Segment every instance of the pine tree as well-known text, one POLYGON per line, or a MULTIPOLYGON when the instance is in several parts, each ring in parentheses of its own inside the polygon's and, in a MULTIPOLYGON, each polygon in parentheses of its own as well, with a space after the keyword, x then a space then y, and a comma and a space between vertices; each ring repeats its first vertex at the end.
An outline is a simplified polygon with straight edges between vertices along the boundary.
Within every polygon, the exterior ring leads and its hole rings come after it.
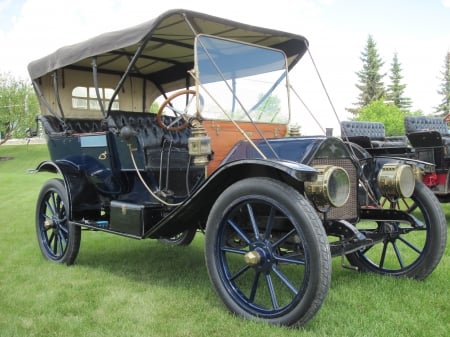
POLYGON ((385 96, 385 90, 383 81, 382 81, 385 74, 380 74, 380 70, 384 63, 378 53, 375 42, 371 35, 369 35, 366 46, 360 58, 363 63, 363 69, 356 73, 359 79, 359 83, 355 85, 360 91, 356 105, 356 109, 346 109, 356 115, 359 113, 360 109, 367 105, 373 101, 380 99, 385 96))
POLYGON ((404 111, 408 111, 412 104, 411 99, 403 96, 406 85, 401 83, 402 78, 401 71, 402 71, 400 62, 399 62, 397 53, 395 53, 391 65, 391 72, 389 77, 392 83, 387 87, 387 97, 385 97, 400 109, 404 111))
POLYGON ((440 88, 437 92, 442 96, 442 100, 440 105, 436 107, 436 112, 444 116, 450 113, 450 52, 447 53, 445 60, 444 69, 441 73, 443 77, 442 78, 442 82, 440 88))

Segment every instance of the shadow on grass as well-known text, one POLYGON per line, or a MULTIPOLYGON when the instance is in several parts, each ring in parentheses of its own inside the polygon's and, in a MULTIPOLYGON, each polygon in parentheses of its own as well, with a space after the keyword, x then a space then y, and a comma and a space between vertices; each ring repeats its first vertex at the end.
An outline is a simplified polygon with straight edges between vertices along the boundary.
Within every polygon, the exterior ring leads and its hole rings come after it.
MULTIPOLYGON (((193 285, 203 287, 211 287, 205 263, 204 250, 204 235, 198 232, 193 243, 188 246, 171 246, 161 243, 156 240, 136 240, 98 232, 83 232, 83 237, 79 255, 75 263, 80 266, 91 268, 100 271, 105 271, 114 275, 141 282, 153 284, 166 284, 172 286, 180 286, 185 287, 187 282, 193 285)), ((365 274, 353 270, 345 269, 341 266, 338 258, 334 257, 331 288, 345 284, 350 288, 360 282, 359 278, 365 274)))
POLYGON ((147 283, 162 283, 174 286, 185 286, 187 282, 203 286, 209 286, 209 281, 205 264, 203 247, 204 241, 203 234, 198 234, 191 246, 169 246, 154 240, 137 240, 120 237, 104 233, 83 232, 79 256, 76 261, 77 265, 105 271, 114 275, 147 283))

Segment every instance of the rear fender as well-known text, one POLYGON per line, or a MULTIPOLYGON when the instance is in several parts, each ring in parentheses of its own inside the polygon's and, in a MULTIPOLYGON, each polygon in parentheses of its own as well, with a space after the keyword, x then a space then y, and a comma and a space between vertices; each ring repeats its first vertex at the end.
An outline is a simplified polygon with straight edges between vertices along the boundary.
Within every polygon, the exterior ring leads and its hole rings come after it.
POLYGON ((65 160, 59 160, 57 161, 45 161, 39 164, 35 170, 30 171, 30 173, 47 172, 58 174, 62 177, 66 187, 70 206, 70 220, 76 219, 78 214, 91 210, 99 211, 101 202, 100 203, 99 195, 94 186, 88 181, 86 176, 82 170, 73 162, 65 160))

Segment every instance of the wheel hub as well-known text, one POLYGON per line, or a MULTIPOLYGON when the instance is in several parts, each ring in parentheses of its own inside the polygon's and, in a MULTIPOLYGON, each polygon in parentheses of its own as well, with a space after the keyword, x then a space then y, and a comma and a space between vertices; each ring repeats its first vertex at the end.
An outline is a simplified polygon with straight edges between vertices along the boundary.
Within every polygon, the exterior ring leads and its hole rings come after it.
POLYGON ((45 227, 52 230, 54 234, 58 234, 60 230, 61 221, 60 220, 57 216, 53 216, 51 220, 46 220, 46 224, 43 225, 45 226, 48 221, 49 227, 45 227))
POLYGON ((256 268, 259 270, 269 270, 273 263, 274 259, 272 256, 272 251, 270 243, 262 242, 256 242, 250 246, 250 251, 245 254, 244 257, 245 262, 248 266, 256 268))
POLYGON ((382 227, 382 229, 383 233, 387 234, 387 235, 390 240, 395 239, 399 237, 398 225, 389 222, 385 222, 382 227))
POLYGON ((44 224, 44 228, 47 230, 54 227, 54 222, 51 220, 45 220, 44 224))
POLYGON ((247 265, 250 266, 255 266, 259 264, 261 260, 261 256, 256 250, 252 250, 245 254, 244 258, 247 265))

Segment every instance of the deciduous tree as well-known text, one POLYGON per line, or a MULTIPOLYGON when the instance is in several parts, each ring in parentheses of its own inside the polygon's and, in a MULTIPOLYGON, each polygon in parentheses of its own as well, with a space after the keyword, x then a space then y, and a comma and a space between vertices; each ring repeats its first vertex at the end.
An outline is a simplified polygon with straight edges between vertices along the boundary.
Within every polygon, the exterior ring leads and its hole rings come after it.
POLYGON ((385 127, 386 136, 399 136, 405 134, 404 121, 405 115, 420 115, 420 111, 414 112, 414 113, 402 111, 399 107, 392 103, 385 103, 383 99, 373 101, 362 108, 361 108, 360 112, 354 120, 363 121, 374 121, 383 123, 385 127))
POLYGON ((32 87, 27 81, 16 78, 8 73, 0 73, 0 131, 1 137, 0 144, 6 142, 9 138, 14 137, 21 138, 25 137, 27 129, 35 126, 35 117, 39 112, 39 108, 36 96, 32 87))

